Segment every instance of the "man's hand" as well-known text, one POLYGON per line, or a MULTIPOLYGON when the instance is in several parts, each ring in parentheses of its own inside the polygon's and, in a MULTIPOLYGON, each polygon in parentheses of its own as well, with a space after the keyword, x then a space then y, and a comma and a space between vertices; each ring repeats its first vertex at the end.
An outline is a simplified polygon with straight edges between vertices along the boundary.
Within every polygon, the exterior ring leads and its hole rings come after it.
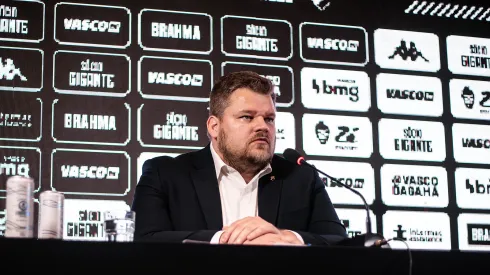
POLYGON ((276 234, 280 235, 281 234, 280 230, 270 223, 257 216, 258 217, 247 217, 236 221, 230 225, 223 227, 224 231, 220 238, 220 244, 242 244, 246 241, 250 241, 267 233, 276 234))
POLYGON ((301 244, 301 242, 292 232, 285 230, 280 230, 270 223, 264 220, 260 217, 247 217, 233 223, 229 226, 226 226, 222 229, 225 231, 221 235, 219 243, 222 244, 243 244, 248 241, 249 242, 266 234, 271 235, 277 235, 276 237, 281 239, 281 243, 301 244))
MULTIPOLYGON (((248 240, 243 243, 245 245, 305 245, 300 242, 291 243, 286 239, 282 236, 277 234, 268 233, 249 241, 248 240)), ((297 241, 297 238, 290 232, 293 236, 297 241)))

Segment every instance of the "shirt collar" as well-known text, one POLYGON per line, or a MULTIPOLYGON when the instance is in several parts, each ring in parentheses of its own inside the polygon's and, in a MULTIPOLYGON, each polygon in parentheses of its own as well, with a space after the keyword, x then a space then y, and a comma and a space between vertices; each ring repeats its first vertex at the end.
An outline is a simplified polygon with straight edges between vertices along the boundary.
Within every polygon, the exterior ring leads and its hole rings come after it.
MULTIPOLYGON (((230 165, 225 164, 221 158, 214 149, 212 142, 210 145, 211 154, 213 159, 215 170, 217 180, 218 179, 223 170, 223 166, 226 169, 231 169, 229 168, 235 169, 229 166, 230 165)), ((270 163, 269 163, 258 173, 260 177, 267 174, 271 172, 272 170, 270 163)))

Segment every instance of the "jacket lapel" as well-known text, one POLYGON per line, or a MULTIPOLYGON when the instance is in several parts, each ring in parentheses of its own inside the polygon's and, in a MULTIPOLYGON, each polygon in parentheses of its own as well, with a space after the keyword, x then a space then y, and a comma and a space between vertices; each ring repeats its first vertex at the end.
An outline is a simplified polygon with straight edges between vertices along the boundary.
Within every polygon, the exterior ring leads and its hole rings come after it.
POLYGON ((221 230, 223 226, 221 204, 218 184, 213 161, 209 146, 209 145, 197 153, 194 163, 194 169, 191 173, 192 180, 207 224, 207 229, 221 230))
POLYGON ((282 189, 283 180, 277 179, 274 173, 274 167, 273 172, 264 176, 259 180, 258 195, 258 212, 260 217, 274 225, 277 225, 277 219, 282 189))

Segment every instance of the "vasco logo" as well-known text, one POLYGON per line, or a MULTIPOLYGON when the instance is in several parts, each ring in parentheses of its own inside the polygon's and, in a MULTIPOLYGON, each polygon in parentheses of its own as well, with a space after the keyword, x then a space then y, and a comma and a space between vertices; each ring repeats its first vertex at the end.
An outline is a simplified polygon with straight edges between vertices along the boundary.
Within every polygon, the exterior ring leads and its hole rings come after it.
POLYGON ((169 72, 171 73, 159 72, 148 72, 148 84, 162 84, 173 85, 180 86, 178 85, 191 86, 202 86, 203 82, 203 75, 197 74, 189 74, 175 73, 169 72))
POLYGON ((190 101, 208 101, 203 92, 211 88, 212 80, 212 64, 209 60, 186 59, 163 57, 157 57, 143 56, 138 63, 138 89, 144 98, 181 100, 190 101), (171 89, 161 87, 168 85, 175 86, 171 89))
POLYGON ((434 77, 418 76, 394 74, 390 74, 380 73, 377 78, 377 92, 378 106, 382 112, 394 114, 433 116, 441 116, 443 112, 442 91, 442 83, 438 78, 434 77))
POLYGON ((440 70, 440 65, 439 39, 436 34, 428 33, 396 30, 382 29, 378 29, 374 31, 375 47, 375 54, 376 62, 380 67, 390 69, 396 69, 420 71, 436 72, 440 70))
POLYGON ((359 45, 359 41, 355 40, 333 39, 331 38, 324 38, 326 39, 309 37, 308 36, 307 41, 308 48, 312 48, 329 50, 338 51, 346 51, 357 52, 358 50, 359 45))
POLYGON ((448 66, 449 70, 454 74, 485 76, 490 76, 490 39, 486 38, 470 37, 452 35, 447 37, 448 66))
POLYGON ((340 25, 326 24, 310 22, 305 22, 300 24, 299 34, 301 39, 300 48, 300 55, 303 60, 307 62, 330 64, 338 64, 356 66, 365 66, 369 60, 368 54, 367 31, 362 27, 356 26, 340 25))
POLYGON ((462 138, 462 146, 465 148, 469 148, 486 149, 490 149, 490 139, 474 138, 462 138))
POLYGON ((395 175, 391 182, 393 183, 392 190, 392 194, 398 196, 419 196, 426 197, 424 196, 433 197, 439 197, 439 193, 437 188, 439 181, 437 177, 422 176, 404 175, 395 175))
POLYGON ((54 21, 55 19, 54 39, 58 44, 117 48, 125 48, 129 46, 131 42, 131 14, 130 10, 124 7, 89 4, 73 3, 57 3, 55 7, 54 21))
POLYGON ((129 179, 130 158, 126 152, 118 151, 92 150, 83 150, 58 148, 53 150, 51 157, 52 168, 51 187, 66 194, 81 195, 104 195, 123 196, 130 190, 129 179))
POLYGON ((301 90, 302 102, 306 108, 339 110, 346 111, 367 111, 370 106, 370 81, 368 75, 364 72, 358 71, 336 70, 312 68, 303 68, 301 72, 301 90))
POLYGON ((417 100, 415 101, 433 101, 434 99, 434 93, 429 91, 404 90, 394 89, 388 89, 387 88, 386 93, 387 98, 392 99, 417 100))
MULTIPOLYGON (((332 199, 332 203, 337 204, 362 205, 363 201, 344 186, 345 186, 355 189, 363 195, 368 204, 372 203, 375 197, 374 170, 370 163, 357 162, 337 161, 331 161, 311 160, 311 164, 321 170, 329 171, 333 171, 333 175, 339 182, 330 179, 320 174, 319 175, 332 199)), ((366 217, 361 213, 360 220, 364 219, 366 217)))
POLYGON ((115 21, 91 20, 87 19, 71 18, 64 18, 64 28, 67 30, 72 30, 87 31, 98 32, 119 33, 121 26, 121 22, 115 21))
POLYGON ((333 181, 326 177, 321 177, 321 179, 327 187, 336 187, 345 188, 342 184, 346 185, 347 186, 356 189, 361 189, 364 187, 365 179, 361 178, 337 178, 337 179, 341 184, 337 183, 338 182, 333 181))
POLYGON ((118 167, 91 166, 84 165, 80 166, 76 165, 61 165, 61 177, 66 178, 75 178, 86 179, 84 178, 93 179, 99 179, 118 180, 119 176, 120 168, 118 167))
POLYGON ((473 245, 490 245, 490 224, 480 224, 468 223, 467 225, 468 239, 468 244, 473 245))

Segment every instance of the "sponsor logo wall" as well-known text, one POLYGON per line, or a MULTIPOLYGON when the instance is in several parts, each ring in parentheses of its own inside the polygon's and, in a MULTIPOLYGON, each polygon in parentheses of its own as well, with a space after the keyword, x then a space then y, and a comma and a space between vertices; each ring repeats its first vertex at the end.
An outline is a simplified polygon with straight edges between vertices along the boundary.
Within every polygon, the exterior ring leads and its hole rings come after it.
MULTIPOLYGON (((338 1, 251 0, 244 4, 228 1, 217 7, 213 1, 187 1, 185 6, 177 0, 158 3, 150 1, 122 1, 116 6, 108 1, 11 1, 0 4, 0 237, 5 229, 5 181, 11 175, 32 176, 36 182, 36 198, 44 189, 65 192, 64 238, 74 240, 104 240, 102 211, 112 209, 129 209, 145 161, 158 156, 172 157, 207 146, 206 125, 209 91, 220 75, 250 69, 271 80, 277 97, 276 153, 280 154, 287 148, 296 149, 314 165, 362 194, 370 206, 374 232, 406 240, 411 248, 443 250, 490 250, 490 122, 490 37, 487 32, 489 20, 470 20, 467 32, 449 32, 462 21, 438 17, 415 17, 405 12, 406 6, 389 1, 376 0, 383 5, 363 5, 359 8, 370 12, 357 15, 352 8, 354 0, 338 1), (407 24, 377 25, 371 16, 394 16, 407 24)), ((365 213, 361 199, 348 190, 319 174, 351 237, 364 233, 365 213)), ((402 242, 392 246, 404 250, 402 242)))

